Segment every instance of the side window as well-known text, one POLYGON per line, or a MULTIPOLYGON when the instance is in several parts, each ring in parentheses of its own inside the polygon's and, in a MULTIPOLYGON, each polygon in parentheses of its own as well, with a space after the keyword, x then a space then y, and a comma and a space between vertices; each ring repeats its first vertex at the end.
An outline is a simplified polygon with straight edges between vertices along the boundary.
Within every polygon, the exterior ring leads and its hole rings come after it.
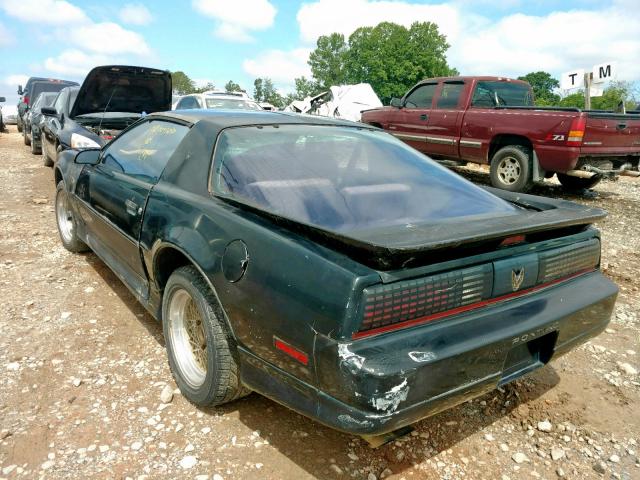
POLYGON ((473 95, 471 105, 474 107, 487 108, 491 108, 496 105, 493 94, 482 82, 478 82, 473 95))
POLYGON ((176 110, 185 109, 196 109, 200 108, 200 106, 196 98, 194 97, 186 97, 182 99, 181 99, 176 107, 176 110))
POLYGON ((143 123, 133 128, 112 142, 103 154, 103 165, 107 168, 151 182, 156 182, 160 176, 170 157, 189 130, 187 126, 160 120, 152 120, 143 123))
POLYGON ((464 83, 455 82, 457 83, 444 83, 441 90, 439 98, 437 99, 436 106, 437 109, 453 109, 457 107, 459 102, 460 96, 464 87, 464 83))
POLYGON ((405 106, 408 108, 431 108, 432 104, 432 101, 437 84, 427 84, 419 86, 415 89, 409 94, 405 100, 405 106))

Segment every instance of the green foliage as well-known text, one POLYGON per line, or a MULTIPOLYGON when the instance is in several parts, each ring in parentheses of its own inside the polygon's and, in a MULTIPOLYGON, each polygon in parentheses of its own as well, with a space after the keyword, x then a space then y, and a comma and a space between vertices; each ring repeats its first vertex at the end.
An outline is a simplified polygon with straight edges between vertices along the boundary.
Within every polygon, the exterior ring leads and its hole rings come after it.
POLYGON ((244 91, 239 84, 238 84, 231 80, 230 80, 225 84, 224 88, 226 92, 242 92, 244 91))
POLYGON ((295 91, 294 95, 295 99, 300 100, 304 99, 306 97, 310 96, 312 97, 322 92, 323 90, 322 86, 316 81, 307 79, 306 77, 299 77, 294 80, 295 84, 295 91))
MULTIPOLYGON (((604 91, 602 97, 591 97, 591 109, 596 110, 616 110, 620 102, 623 101, 627 110, 635 110, 637 102, 633 94, 631 86, 628 82, 612 82, 604 91)), ((559 106, 585 108, 585 100, 584 91, 581 90, 577 92, 562 98, 558 104, 559 106)))
POLYGON ((281 108, 285 106, 284 99, 277 91, 270 78, 256 78, 254 82, 254 100, 258 102, 265 102, 270 103, 275 106, 281 108))
POLYGON ((208 91, 215 90, 215 85, 211 82, 207 82, 204 86, 195 88, 194 93, 203 93, 208 91))
POLYGON ((335 33, 318 38, 317 47, 310 55, 309 64, 320 89, 324 90, 333 85, 363 83, 369 83, 384 102, 391 98, 401 96, 412 86, 420 80, 430 77, 454 75, 458 72, 447 65, 446 54, 449 47, 445 36, 440 34, 436 24, 429 22, 415 22, 408 29, 403 26, 388 22, 383 22, 374 27, 362 27, 353 32, 346 43, 343 35, 335 33))
POLYGON ((560 100, 560 96, 554 92, 554 89, 559 87, 559 81, 551 76, 548 72, 542 71, 532 72, 517 79, 527 81, 532 87, 536 105, 541 106, 550 106, 557 105, 560 100))
POLYGON ((196 92, 195 82, 182 71, 176 71, 171 73, 172 79, 172 85, 173 93, 179 95, 184 95, 194 93, 196 92))

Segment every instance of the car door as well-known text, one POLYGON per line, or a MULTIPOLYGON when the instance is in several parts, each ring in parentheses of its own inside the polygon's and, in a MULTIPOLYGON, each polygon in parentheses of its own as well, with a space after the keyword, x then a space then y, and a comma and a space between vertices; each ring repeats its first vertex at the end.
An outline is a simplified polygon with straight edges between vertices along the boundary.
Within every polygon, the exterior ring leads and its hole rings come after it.
POLYGON ((449 157, 457 156, 458 152, 459 124, 459 120, 462 114, 460 106, 462 95, 465 85, 463 81, 459 80, 453 80, 451 81, 444 81, 441 85, 436 95, 434 106, 430 114, 427 137, 426 140, 428 145, 427 149, 429 153, 435 156, 449 157))
POLYGON ((427 144, 426 140, 428 131, 429 117, 431 113, 434 94, 437 86, 437 82, 421 83, 415 87, 403 98, 403 105, 390 122, 388 128, 390 133, 404 141, 413 147, 423 152, 427 152, 427 144))
POLYGON ((60 129, 62 128, 61 119, 65 112, 66 101, 68 92, 64 90, 59 93, 52 107, 56 109, 57 115, 48 116, 43 126, 43 134, 42 136, 43 150, 46 156, 53 160, 57 158, 56 142, 60 129))
POLYGON ((94 166, 88 165, 84 167, 76 183, 75 192, 79 202, 79 212, 86 229, 87 240, 90 246, 135 292, 145 298, 148 293, 148 284, 139 249, 139 238, 147 198, 171 155, 188 130, 187 126, 165 120, 149 119, 128 130, 103 149, 99 163, 94 166))

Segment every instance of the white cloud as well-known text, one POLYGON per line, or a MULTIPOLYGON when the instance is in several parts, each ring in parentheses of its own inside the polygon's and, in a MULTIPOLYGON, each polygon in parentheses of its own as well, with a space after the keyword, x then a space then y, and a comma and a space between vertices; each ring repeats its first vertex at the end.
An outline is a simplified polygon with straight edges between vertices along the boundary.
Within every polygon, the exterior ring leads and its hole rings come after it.
POLYGON ((449 36, 456 36, 460 30, 461 18, 461 12, 452 4, 435 4, 429 5, 390 1, 346 0, 319 0, 302 5, 297 14, 301 37, 304 42, 315 42, 319 36, 335 32, 342 33, 347 37, 357 28, 365 26, 374 26, 383 21, 389 21, 409 27, 415 21, 430 21, 438 24, 441 32, 449 36))
POLYGON ((294 78, 305 76, 309 77, 311 74, 307 61, 311 50, 306 48, 300 48, 287 51, 279 50, 269 50, 252 59, 248 59, 243 62, 243 68, 245 72, 253 77, 269 77, 276 83, 289 87, 293 84, 294 78))
POLYGON ((5 27, 3 23, 0 23, 0 48, 6 46, 10 45, 14 43, 15 39, 9 30, 5 27))
POLYGON ((64 0, 0 0, 0 7, 4 10, 6 14, 26 22, 51 25, 66 25, 70 23, 87 22, 88 18, 83 10, 64 0))
POLYGON ((153 20, 153 16, 146 6, 139 4, 126 4, 121 10, 119 14, 121 21, 127 24, 143 26, 150 24, 153 20))
POLYGON ((119 63, 107 56, 102 54, 89 54, 77 49, 70 49, 64 51, 59 55, 55 57, 50 57, 45 60, 44 65, 45 69, 60 75, 79 77, 85 76, 93 67, 100 65, 119 63))
POLYGON ((95 53, 108 55, 125 54, 132 54, 140 56, 150 55, 150 49, 141 34, 125 29, 116 23, 108 22, 94 23, 77 27, 60 33, 70 42, 85 50, 95 53))
POLYGON ((20 85, 24 86, 26 83, 29 77, 28 75, 20 74, 13 74, 5 77, 2 83, 5 85, 15 87, 17 90, 17 86, 20 85))
POLYGON ((250 33, 257 30, 263 30, 272 27, 277 9, 267 0, 193 0, 193 6, 196 11, 217 21, 213 34, 225 40, 245 42, 253 40, 250 33))
POLYGON ((463 74, 480 74, 518 76, 533 71, 544 70, 556 75, 574 68, 588 68, 605 61, 616 61, 621 79, 632 80, 640 79, 640 3, 636 0, 616 0, 604 7, 588 9, 558 10, 545 15, 510 14, 496 20, 482 16, 482 4, 463 0, 427 5, 404 1, 394 2, 383 0, 318 0, 301 5, 297 17, 302 42, 308 45, 315 42, 320 35, 339 32, 347 36, 360 26, 373 26, 385 20, 408 26, 415 21, 430 21, 437 24, 451 46, 448 55, 449 64, 457 68, 463 74))

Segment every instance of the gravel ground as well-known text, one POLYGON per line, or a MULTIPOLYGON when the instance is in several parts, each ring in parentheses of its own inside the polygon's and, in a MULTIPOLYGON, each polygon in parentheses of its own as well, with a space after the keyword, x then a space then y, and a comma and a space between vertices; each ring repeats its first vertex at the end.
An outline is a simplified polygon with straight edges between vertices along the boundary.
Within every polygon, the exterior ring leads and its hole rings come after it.
MULTIPOLYGON (((412 434, 374 450, 359 438, 328 429, 256 394, 221 408, 197 409, 179 394, 169 372, 161 329, 103 263, 92 254, 74 255, 65 251, 58 240, 53 211, 54 185, 51 169, 42 166, 42 157, 31 155, 14 129, 0 136, 0 220, 0 478, 169 478, 224 479, 239 478, 298 479, 313 478, 402 479, 439 478, 451 479, 590 478, 640 478, 640 365, 637 284, 640 247, 640 181, 625 179, 596 186, 597 195, 570 199, 606 208, 611 215, 603 222, 603 270, 622 287, 614 320, 603 335, 524 379, 416 424, 412 434)), ((458 169, 474 181, 487 182, 486 172, 478 168, 458 169)), ((537 188, 536 193, 557 197, 564 196, 557 184, 537 188)))

